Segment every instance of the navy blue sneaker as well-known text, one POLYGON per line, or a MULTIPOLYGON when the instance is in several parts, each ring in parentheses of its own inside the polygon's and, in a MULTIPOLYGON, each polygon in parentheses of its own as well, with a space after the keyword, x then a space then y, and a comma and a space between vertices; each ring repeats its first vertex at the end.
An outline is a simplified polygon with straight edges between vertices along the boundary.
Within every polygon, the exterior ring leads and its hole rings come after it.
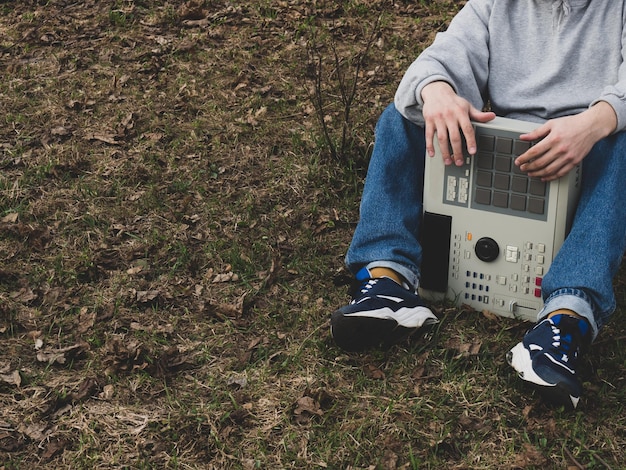
POLYGON ((400 285, 390 278, 371 278, 368 270, 364 268, 357 273, 356 279, 360 284, 350 303, 334 312, 331 316, 331 334, 338 346, 347 351, 362 351, 378 347, 388 347, 407 338, 423 326, 431 325, 438 322, 437 318, 416 293, 400 285))
POLYGON ((582 386, 576 375, 576 369, 580 351, 589 345, 591 341, 590 325, 586 320, 565 314, 561 314, 542 320, 526 333, 522 341, 510 350, 506 357, 507 361, 518 373, 520 378, 530 383, 536 388, 546 401, 555 405, 572 409, 576 408, 582 394, 582 386))

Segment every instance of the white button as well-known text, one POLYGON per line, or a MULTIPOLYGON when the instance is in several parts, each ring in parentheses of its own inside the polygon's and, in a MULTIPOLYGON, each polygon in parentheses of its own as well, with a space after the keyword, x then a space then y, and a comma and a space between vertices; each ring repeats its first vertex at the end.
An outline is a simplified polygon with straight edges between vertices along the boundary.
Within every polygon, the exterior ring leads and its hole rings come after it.
POLYGON ((506 261, 514 263, 518 261, 520 252, 519 253, 519 248, 514 246, 507 246, 506 249, 505 257, 506 261))

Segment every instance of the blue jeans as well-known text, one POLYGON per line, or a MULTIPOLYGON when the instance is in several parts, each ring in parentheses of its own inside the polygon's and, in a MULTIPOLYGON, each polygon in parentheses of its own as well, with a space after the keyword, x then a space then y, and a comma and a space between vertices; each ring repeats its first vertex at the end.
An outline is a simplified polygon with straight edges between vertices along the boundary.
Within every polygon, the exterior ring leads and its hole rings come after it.
MULTIPOLYGON (((620 132, 597 143, 584 160, 582 174, 582 191, 571 231, 554 260, 542 283, 544 306, 538 315, 538 321, 556 309, 571 309, 591 322, 594 339, 600 328, 606 324, 616 305, 612 281, 620 265, 626 246, 626 207, 622 195, 626 180, 626 133, 620 132)), ((346 264, 353 274, 363 267, 390 267, 403 276, 416 289, 419 284, 422 251, 419 240, 422 205, 425 153, 424 129, 404 118, 392 103, 382 114, 376 127, 374 149, 369 166, 360 208, 360 219, 346 257, 346 264)))

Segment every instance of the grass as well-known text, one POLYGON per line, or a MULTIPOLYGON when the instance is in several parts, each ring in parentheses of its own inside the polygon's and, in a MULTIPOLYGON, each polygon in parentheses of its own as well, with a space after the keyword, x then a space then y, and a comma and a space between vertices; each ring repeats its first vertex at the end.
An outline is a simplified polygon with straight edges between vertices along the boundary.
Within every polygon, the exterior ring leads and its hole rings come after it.
POLYGON ((0 5, 0 98, 4 112, 0 144, 0 468, 327 468, 358 469, 626 468, 625 427, 624 268, 616 280, 618 311, 583 363, 586 394, 575 414, 546 407, 516 379, 503 357, 529 325, 506 319, 494 319, 446 304, 436 305, 441 323, 425 336, 384 351, 349 355, 336 348, 328 336, 329 313, 348 300, 343 257, 358 218, 358 206, 375 120, 393 95, 400 76, 419 51, 447 24, 461 2, 398 2, 366 0, 346 2, 178 2, 152 0, 141 2, 5 2, 0 5), (311 46, 325 65, 320 86, 329 133, 325 136, 311 99, 311 46), (337 67, 357 85, 350 110, 349 139, 342 146, 344 106, 337 67), (370 34, 378 28, 370 52, 363 55, 370 34), (334 159, 329 153, 331 142, 342 150, 334 159))

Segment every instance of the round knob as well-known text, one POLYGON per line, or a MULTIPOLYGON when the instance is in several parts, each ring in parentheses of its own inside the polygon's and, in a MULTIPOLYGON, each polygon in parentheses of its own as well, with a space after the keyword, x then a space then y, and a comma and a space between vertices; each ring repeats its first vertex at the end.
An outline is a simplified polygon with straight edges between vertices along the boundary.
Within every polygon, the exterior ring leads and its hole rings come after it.
POLYGON ((475 248, 475 252, 478 258, 483 261, 488 262, 492 262, 498 257, 499 253, 499 247, 496 241, 488 237, 484 237, 479 239, 476 243, 475 248))

